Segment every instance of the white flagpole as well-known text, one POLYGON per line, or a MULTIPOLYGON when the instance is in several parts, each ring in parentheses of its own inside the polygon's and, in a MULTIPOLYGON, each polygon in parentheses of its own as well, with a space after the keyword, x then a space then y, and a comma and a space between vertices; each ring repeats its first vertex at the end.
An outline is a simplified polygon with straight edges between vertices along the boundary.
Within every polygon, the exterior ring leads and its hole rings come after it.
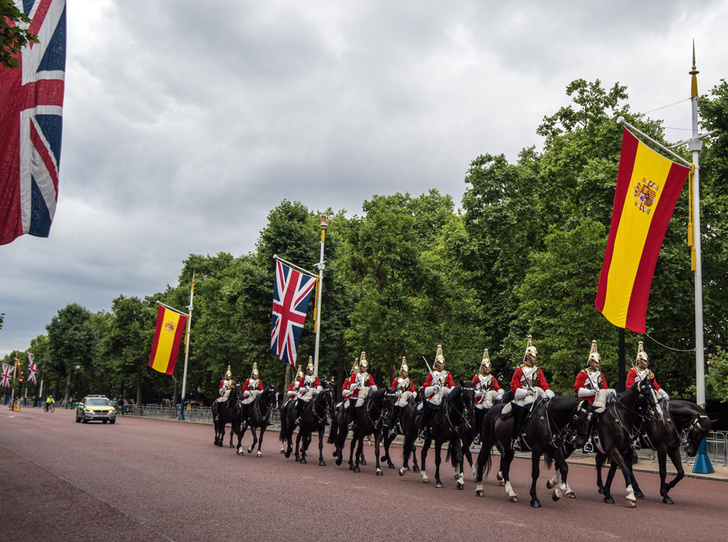
POLYGON ((319 356, 321 313, 321 305, 323 281, 323 272, 325 268, 324 257, 325 231, 328 221, 328 217, 322 213, 320 222, 321 226, 320 259, 317 267, 319 272, 318 277, 316 308, 316 332, 315 341, 314 364, 314 375, 318 377, 319 356))
POLYGON ((183 379, 180 404, 180 413, 177 421, 183 421, 184 419, 185 398, 189 350, 189 341, 193 306, 194 284, 194 278, 195 274, 193 270, 193 277, 191 286, 190 303, 188 309, 189 310, 188 314, 186 335, 185 354, 185 360, 183 374, 183 379))

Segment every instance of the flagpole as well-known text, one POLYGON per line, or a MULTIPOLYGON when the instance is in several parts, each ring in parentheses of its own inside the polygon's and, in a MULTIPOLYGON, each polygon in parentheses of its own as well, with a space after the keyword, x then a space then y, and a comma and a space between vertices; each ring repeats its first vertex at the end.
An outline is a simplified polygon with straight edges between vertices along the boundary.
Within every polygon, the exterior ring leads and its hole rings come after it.
POLYGON ((190 330, 193 306, 194 284, 194 278, 195 274, 193 270, 193 275, 191 287, 189 310, 188 314, 186 335, 185 354, 185 360, 183 374, 183 381, 181 393, 180 408, 180 413, 177 421, 184 421, 185 396, 186 390, 187 373, 189 352, 189 346, 190 330))
POLYGON ((321 313, 321 305, 323 280, 323 272, 325 268, 324 258, 325 231, 328 224, 328 216, 322 213, 320 221, 321 229, 320 258, 317 267, 319 271, 317 289, 316 312, 316 333, 315 340, 314 363, 314 375, 318 377, 319 355, 320 335, 321 313))

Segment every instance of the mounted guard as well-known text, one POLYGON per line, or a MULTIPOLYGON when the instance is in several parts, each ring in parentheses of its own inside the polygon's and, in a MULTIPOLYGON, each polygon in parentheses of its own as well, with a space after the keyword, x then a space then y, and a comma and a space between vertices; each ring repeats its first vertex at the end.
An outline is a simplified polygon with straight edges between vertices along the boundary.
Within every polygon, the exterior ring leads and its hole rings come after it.
POLYGON ((232 377, 231 368, 228 364, 227 370, 223 379, 221 380, 219 390, 220 397, 216 400, 219 402, 227 402, 231 390, 235 387, 235 382, 232 377))
POLYGON ((491 375, 491 364, 488 350, 486 347, 480 366, 479 373, 474 376, 471 382, 473 383, 475 391, 476 435, 473 443, 477 445, 480 444, 480 432, 485 414, 492 408, 494 403, 501 400, 504 394, 504 390, 499 385, 495 376, 491 375))
POLYGON ((423 414, 420 427, 419 438, 424 439, 431 428, 433 413, 439 410, 443 399, 455 386, 454 381, 450 373, 444 369, 445 360, 441 345, 438 345, 434 366, 434 370, 432 370, 423 384, 425 399, 423 402, 423 414))
POLYGON ((297 417, 295 425, 300 427, 301 417, 304 409, 319 392, 323 391, 319 378, 314 375, 314 365, 312 356, 309 356, 309 361, 307 366, 306 375, 299 380, 297 390, 297 417))
POLYGON ((260 380, 256 362, 254 362, 250 378, 246 379, 242 387, 243 399, 242 403, 243 407, 243 417, 242 422, 243 426, 246 426, 249 415, 249 410, 250 406, 258 395, 264 390, 264 386, 261 380, 260 380))
POLYGON ((357 373, 353 374, 345 383, 343 387, 348 388, 349 416, 350 425, 352 425, 357 418, 358 410, 363 404, 368 394, 377 390, 376 384, 371 374, 368 373, 368 363, 365 352, 362 350, 359 361, 357 373))
POLYGON ((397 399, 393 409, 396 422, 390 433, 392 437, 396 436, 398 431, 403 434, 403 430, 400 423, 400 416, 401 412, 407 405, 415 393, 415 387, 408 375, 408 367, 406 361, 406 357, 403 357, 399 375, 393 382, 391 387, 396 393, 397 399))

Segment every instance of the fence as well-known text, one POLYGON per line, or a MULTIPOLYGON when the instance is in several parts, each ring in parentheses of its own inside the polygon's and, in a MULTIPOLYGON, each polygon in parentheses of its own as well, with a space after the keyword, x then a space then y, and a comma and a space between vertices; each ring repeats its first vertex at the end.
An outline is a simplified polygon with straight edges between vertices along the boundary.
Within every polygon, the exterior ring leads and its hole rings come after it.
MULTIPOLYGON (((123 415, 169 419, 177 420, 180 412, 179 407, 165 406, 157 404, 145 404, 141 409, 136 405, 124 405, 119 413, 123 415)), ((188 405, 184 413, 185 421, 208 424, 213 424, 213 420, 211 407, 200 407, 188 405)), ((270 420, 273 426, 280 426, 280 410, 274 409, 271 413, 270 420)))
MULTIPOLYGON (((718 466, 728 466, 728 432, 724 431, 711 431, 709 435, 706 439, 706 453, 712 464, 718 466)), ((687 465, 693 465, 695 462, 695 458, 688 457, 683 444, 680 451, 683 462, 687 465)), ((658 462, 657 452, 650 451, 652 462, 658 462)))

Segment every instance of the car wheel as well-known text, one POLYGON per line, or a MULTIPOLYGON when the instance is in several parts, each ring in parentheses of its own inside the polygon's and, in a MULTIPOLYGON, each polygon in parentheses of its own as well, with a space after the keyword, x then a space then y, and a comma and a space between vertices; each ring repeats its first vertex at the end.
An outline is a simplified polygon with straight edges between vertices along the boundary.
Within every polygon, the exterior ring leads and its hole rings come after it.
POLYGON ((102 423, 105 424, 106 424, 108 420, 102 420, 102 423))
POLYGON ((115 421, 117 420, 113 419, 111 421, 110 419, 110 424, 115 424, 115 421))
POLYGON ((87 419, 83 419, 82 422, 84 423, 88 423, 88 420, 87 419))
POLYGON ((77 415, 75 421, 77 422, 75 423, 80 423, 81 420, 80 419, 77 415))

